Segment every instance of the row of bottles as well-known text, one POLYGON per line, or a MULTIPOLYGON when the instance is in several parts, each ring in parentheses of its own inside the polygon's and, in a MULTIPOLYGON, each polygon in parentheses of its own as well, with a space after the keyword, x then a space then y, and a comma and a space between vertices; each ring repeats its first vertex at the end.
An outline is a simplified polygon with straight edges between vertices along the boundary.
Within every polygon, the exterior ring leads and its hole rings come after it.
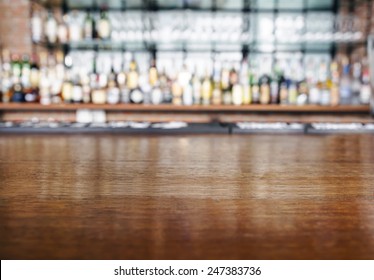
POLYGON ((111 24, 105 9, 101 9, 100 16, 97 20, 89 10, 86 14, 83 23, 76 13, 72 13, 68 15, 64 15, 58 20, 52 10, 48 11, 47 16, 43 18, 42 14, 38 11, 34 11, 31 20, 32 41, 38 43, 38 42, 59 43, 63 44, 69 42, 75 42, 83 40, 101 39, 104 40, 109 39, 111 35, 111 24))
POLYGON ((243 60, 239 67, 229 66, 215 61, 211 70, 207 68, 204 75, 199 75, 197 71, 190 71, 186 65, 179 69, 157 69, 156 59, 152 59, 146 71, 140 71, 134 56, 129 63, 122 62, 121 71, 115 71, 113 65, 110 73, 97 72, 96 59, 92 61, 93 67, 91 72, 76 71, 72 68, 64 66, 64 55, 59 52, 54 55, 43 53, 31 57, 11 55, 4 50, 0 70, 0 94, 2 102, 39 102, 43 104, 60 103, 92 103, 97 104, 138 103, 152 104, 171 103, 177 105, 190 105, 195 104, 210 105, 231 104, 235 105, 258 104, 289 104, 300 105, 311 104, 328 105, 351 104, 369 104, 371 96, 371 91, 368 67, 366 63, 357 62, 350 64, 347 58, 329 63, 322 61, 314 72, 307 74, 305 78, 301 79, 291 71, 282 71, 276 65, 273 69, 265 67, 266 63, 261 63, 260 67, 255 69, 249 66, 247 60, 243 60))

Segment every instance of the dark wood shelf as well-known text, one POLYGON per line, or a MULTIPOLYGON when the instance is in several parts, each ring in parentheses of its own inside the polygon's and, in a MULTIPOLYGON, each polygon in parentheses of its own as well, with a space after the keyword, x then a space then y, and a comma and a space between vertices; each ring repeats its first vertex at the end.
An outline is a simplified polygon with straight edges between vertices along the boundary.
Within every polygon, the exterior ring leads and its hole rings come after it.
POLYGON ((304 105, 300 106, 296 105, 279 105, 275 104, 269 105, 264 105, 256 104, 236 106, 237 105, 202 105, 180 106, 169 104, 154 105, 136 104, 114 104, 116 105, 106 104, 101 105, 93 104, 58 104, 44 105, 36 103, 0 103, 0 111, 74 111, 80 109, 115 111, 148 112, 231 112, 266 112, 307 113, 369 113, 370 111, 369 105, 347 105, 331 106, 309 105, 304 105))

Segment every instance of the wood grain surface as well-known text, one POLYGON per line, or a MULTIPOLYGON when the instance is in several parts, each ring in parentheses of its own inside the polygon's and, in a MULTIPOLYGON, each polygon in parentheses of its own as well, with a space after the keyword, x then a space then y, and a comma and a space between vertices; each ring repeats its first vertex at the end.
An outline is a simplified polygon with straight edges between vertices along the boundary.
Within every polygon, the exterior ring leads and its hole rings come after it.
POLYGON ((347 113, 365 113, 369 114, 370 110, 370 105, 345 105, 331 106, 311 105, 311 104, 299 106, 301 105, 268 104, 270 105, 257 104, 243 105, 239 106, 235 105, 188 105, 179 106, 171 104, 161 104, 157 105, 151 104, 76 104, 56 104, 44 105, 37 103, 0 103, 0 111, 26 111, 30 110, 35 111, 74 111, 78 109, 94 109, 112 111, 126 111, 130 112, 134 111, 157 112, 210 112, 225 112, 229 111, 236 112, 283 112, 328 113, 334 112, 347 113))
POLYGON ((258 135, 140 136, 111 135, 0 135, 0 259, 374 259, 374 135, 258 135))

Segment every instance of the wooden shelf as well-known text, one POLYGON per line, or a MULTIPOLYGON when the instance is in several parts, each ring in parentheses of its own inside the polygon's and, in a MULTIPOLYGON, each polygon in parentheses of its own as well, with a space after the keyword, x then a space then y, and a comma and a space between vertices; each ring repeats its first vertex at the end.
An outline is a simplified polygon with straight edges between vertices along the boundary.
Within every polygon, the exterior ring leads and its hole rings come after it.
POLYGON ((367 105, 349 105, 331 106, 309 105, 298 106, 296 105, 263 105, 257 104, 237 106, 233 105, 205 105, 180 106, 169 104, 154 105, 134 104, 118 104, 114 105, 108 104, 99 105, 93 104, 59 104, 43 105, 36 103, 0 103, 0 111, 74 111, 79 109, 102 110, 108 111, 151 112, 217 112, 260 112, 269 113, 273 112, 296 113, 365 113, 369 114, 371 108, 367 105))

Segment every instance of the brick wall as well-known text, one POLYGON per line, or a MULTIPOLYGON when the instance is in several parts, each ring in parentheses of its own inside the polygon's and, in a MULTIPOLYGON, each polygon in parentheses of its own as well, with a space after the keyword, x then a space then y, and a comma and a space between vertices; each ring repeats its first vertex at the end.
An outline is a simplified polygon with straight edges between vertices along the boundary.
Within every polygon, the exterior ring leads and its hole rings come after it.
POLYGON ((24 53, 31 53, 32 46, 31 42, 30 29, 30 0, 0 0, 0 46, 8 49, 13 53, 23 54, 24 53))

